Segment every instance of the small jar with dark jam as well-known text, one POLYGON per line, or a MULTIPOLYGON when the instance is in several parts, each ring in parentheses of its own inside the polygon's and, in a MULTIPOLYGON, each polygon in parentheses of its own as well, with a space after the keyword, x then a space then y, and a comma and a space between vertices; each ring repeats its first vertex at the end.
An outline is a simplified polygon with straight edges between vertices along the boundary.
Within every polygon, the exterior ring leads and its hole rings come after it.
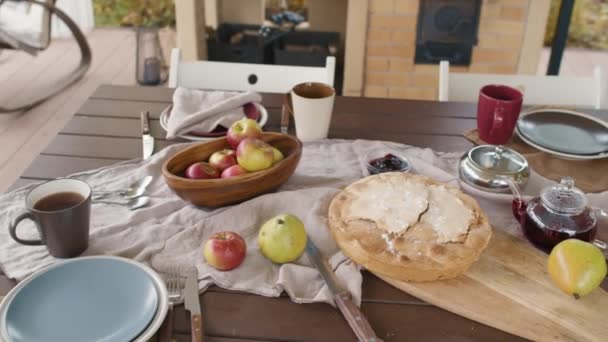
POLYGON ((366 156, 366 166, 369 173, 371 175, 387 172, 409 172, 412 168, 411 164, 407 158, 393 151, 381 150, 373 151, 366 156))

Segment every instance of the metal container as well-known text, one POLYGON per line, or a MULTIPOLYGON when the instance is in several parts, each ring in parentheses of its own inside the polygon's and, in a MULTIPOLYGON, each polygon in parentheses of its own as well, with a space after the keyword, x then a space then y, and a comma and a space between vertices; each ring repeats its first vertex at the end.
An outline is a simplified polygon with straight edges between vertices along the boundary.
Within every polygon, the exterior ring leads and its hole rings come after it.
POLYGON ((461 180, 474 187, 483 191, 498 193, 510 193, 509 185, 507 180, 512 180, 520 187, 524 186, 528 180, 530 173, 527 160, 519 153, 509 148, 503 146, 489 145, 480 145, 473 148, 463 155, 459 164, 459 175, 461 180))

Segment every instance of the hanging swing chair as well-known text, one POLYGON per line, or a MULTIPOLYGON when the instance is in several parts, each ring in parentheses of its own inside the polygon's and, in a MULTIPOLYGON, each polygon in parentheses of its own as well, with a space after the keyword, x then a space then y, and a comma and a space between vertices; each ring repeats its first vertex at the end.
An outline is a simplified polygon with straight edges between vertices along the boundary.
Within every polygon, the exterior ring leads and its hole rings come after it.
MULTIPOLYGON (((3 49, 22 51, 33 56, 46 49, 51 43, 51 19, 53 15, 67 26, 79 47, 81 56, 79 65, 72 71, 61 78, 44 92, 36 95, 21 103, 6 106, 0 102, 0 113, 12 113, 27 110, 55 95, 84 76, 91 64, 91 51, 85 36, 74 21, 64 12, 55 6, 55 0, 45 0, 41 1, 31 0, 0 0, 0 55, 3 49), (38 13, 40 21, 38 28, 25 27, 24 23, 32 13, 38 13)), ((5 84, 0 84, 0 89, 11 85, 5 84)))

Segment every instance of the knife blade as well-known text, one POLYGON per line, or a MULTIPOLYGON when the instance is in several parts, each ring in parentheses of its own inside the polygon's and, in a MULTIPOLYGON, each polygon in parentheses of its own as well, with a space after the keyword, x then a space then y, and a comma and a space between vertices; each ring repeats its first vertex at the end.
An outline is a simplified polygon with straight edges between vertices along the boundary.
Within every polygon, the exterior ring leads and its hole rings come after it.
POLYGON ((331 293, 336 304, 353 330, 359 341, 372 342, 378 342, 383 341, 377 337, 369 323, 357 306, 353 303, 351 293, 341 286, 332 269, 312 240, 308 236, 306 247, 306 252, 313 265, 316 267, 331 293))
POLYGON ((192 342, 203 342, 203 324, 199 299, 198 284, 198 273, 196 268, 192 268, 188 273, 186 280, 184 292, 184 301, 185 309, 190 312, 191 320, 191 326, 192 342))
POLYGON ((143 154, 143 159, 145 160, 150 157, 153 153, 154 149, 154 137, 150 135, 149 112, 147 111, 142 111, 140 115, 141 117, 142 138, 143 154))

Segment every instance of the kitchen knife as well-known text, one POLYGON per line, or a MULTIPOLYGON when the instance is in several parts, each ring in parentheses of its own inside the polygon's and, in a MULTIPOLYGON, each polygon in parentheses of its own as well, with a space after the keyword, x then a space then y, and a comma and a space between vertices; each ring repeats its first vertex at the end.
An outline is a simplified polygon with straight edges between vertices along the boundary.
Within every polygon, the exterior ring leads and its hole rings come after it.
POLYGON ((306 248, 306 252, 309 258, 319 272, 329 289, 337 306, 340 310, 355 333, 359 341, 372 342, 378 342, 383 341, 377 337, 370 325, 357 306, 353 303, 351 294, 345 289, 341 287, 332 269, 311 239, 308 236, 306 248))
POLYGON ((292 106, 291 95, 290 93, 286 93, 285 95, 284 93, 284 99, 282 107, 280 132, 283 134, 288 134, 288 132, 290 117, 292 114, 292 106))
POLYGON ((149 112, 144 110, 141 114, 142 135, 143 151, 143 158, 144 160, 148 158, 153 154, 154 148, 154 137, 150 135, 149 112))
POLYGON ((184 299, 185 309, 190 312, 191 320, 191 326, 192 342, 203 342, 203 324, 199 299, 198 284, 198 273, 196 268, 193 268, 188 274, 186 280, 184 292, 184 299))

